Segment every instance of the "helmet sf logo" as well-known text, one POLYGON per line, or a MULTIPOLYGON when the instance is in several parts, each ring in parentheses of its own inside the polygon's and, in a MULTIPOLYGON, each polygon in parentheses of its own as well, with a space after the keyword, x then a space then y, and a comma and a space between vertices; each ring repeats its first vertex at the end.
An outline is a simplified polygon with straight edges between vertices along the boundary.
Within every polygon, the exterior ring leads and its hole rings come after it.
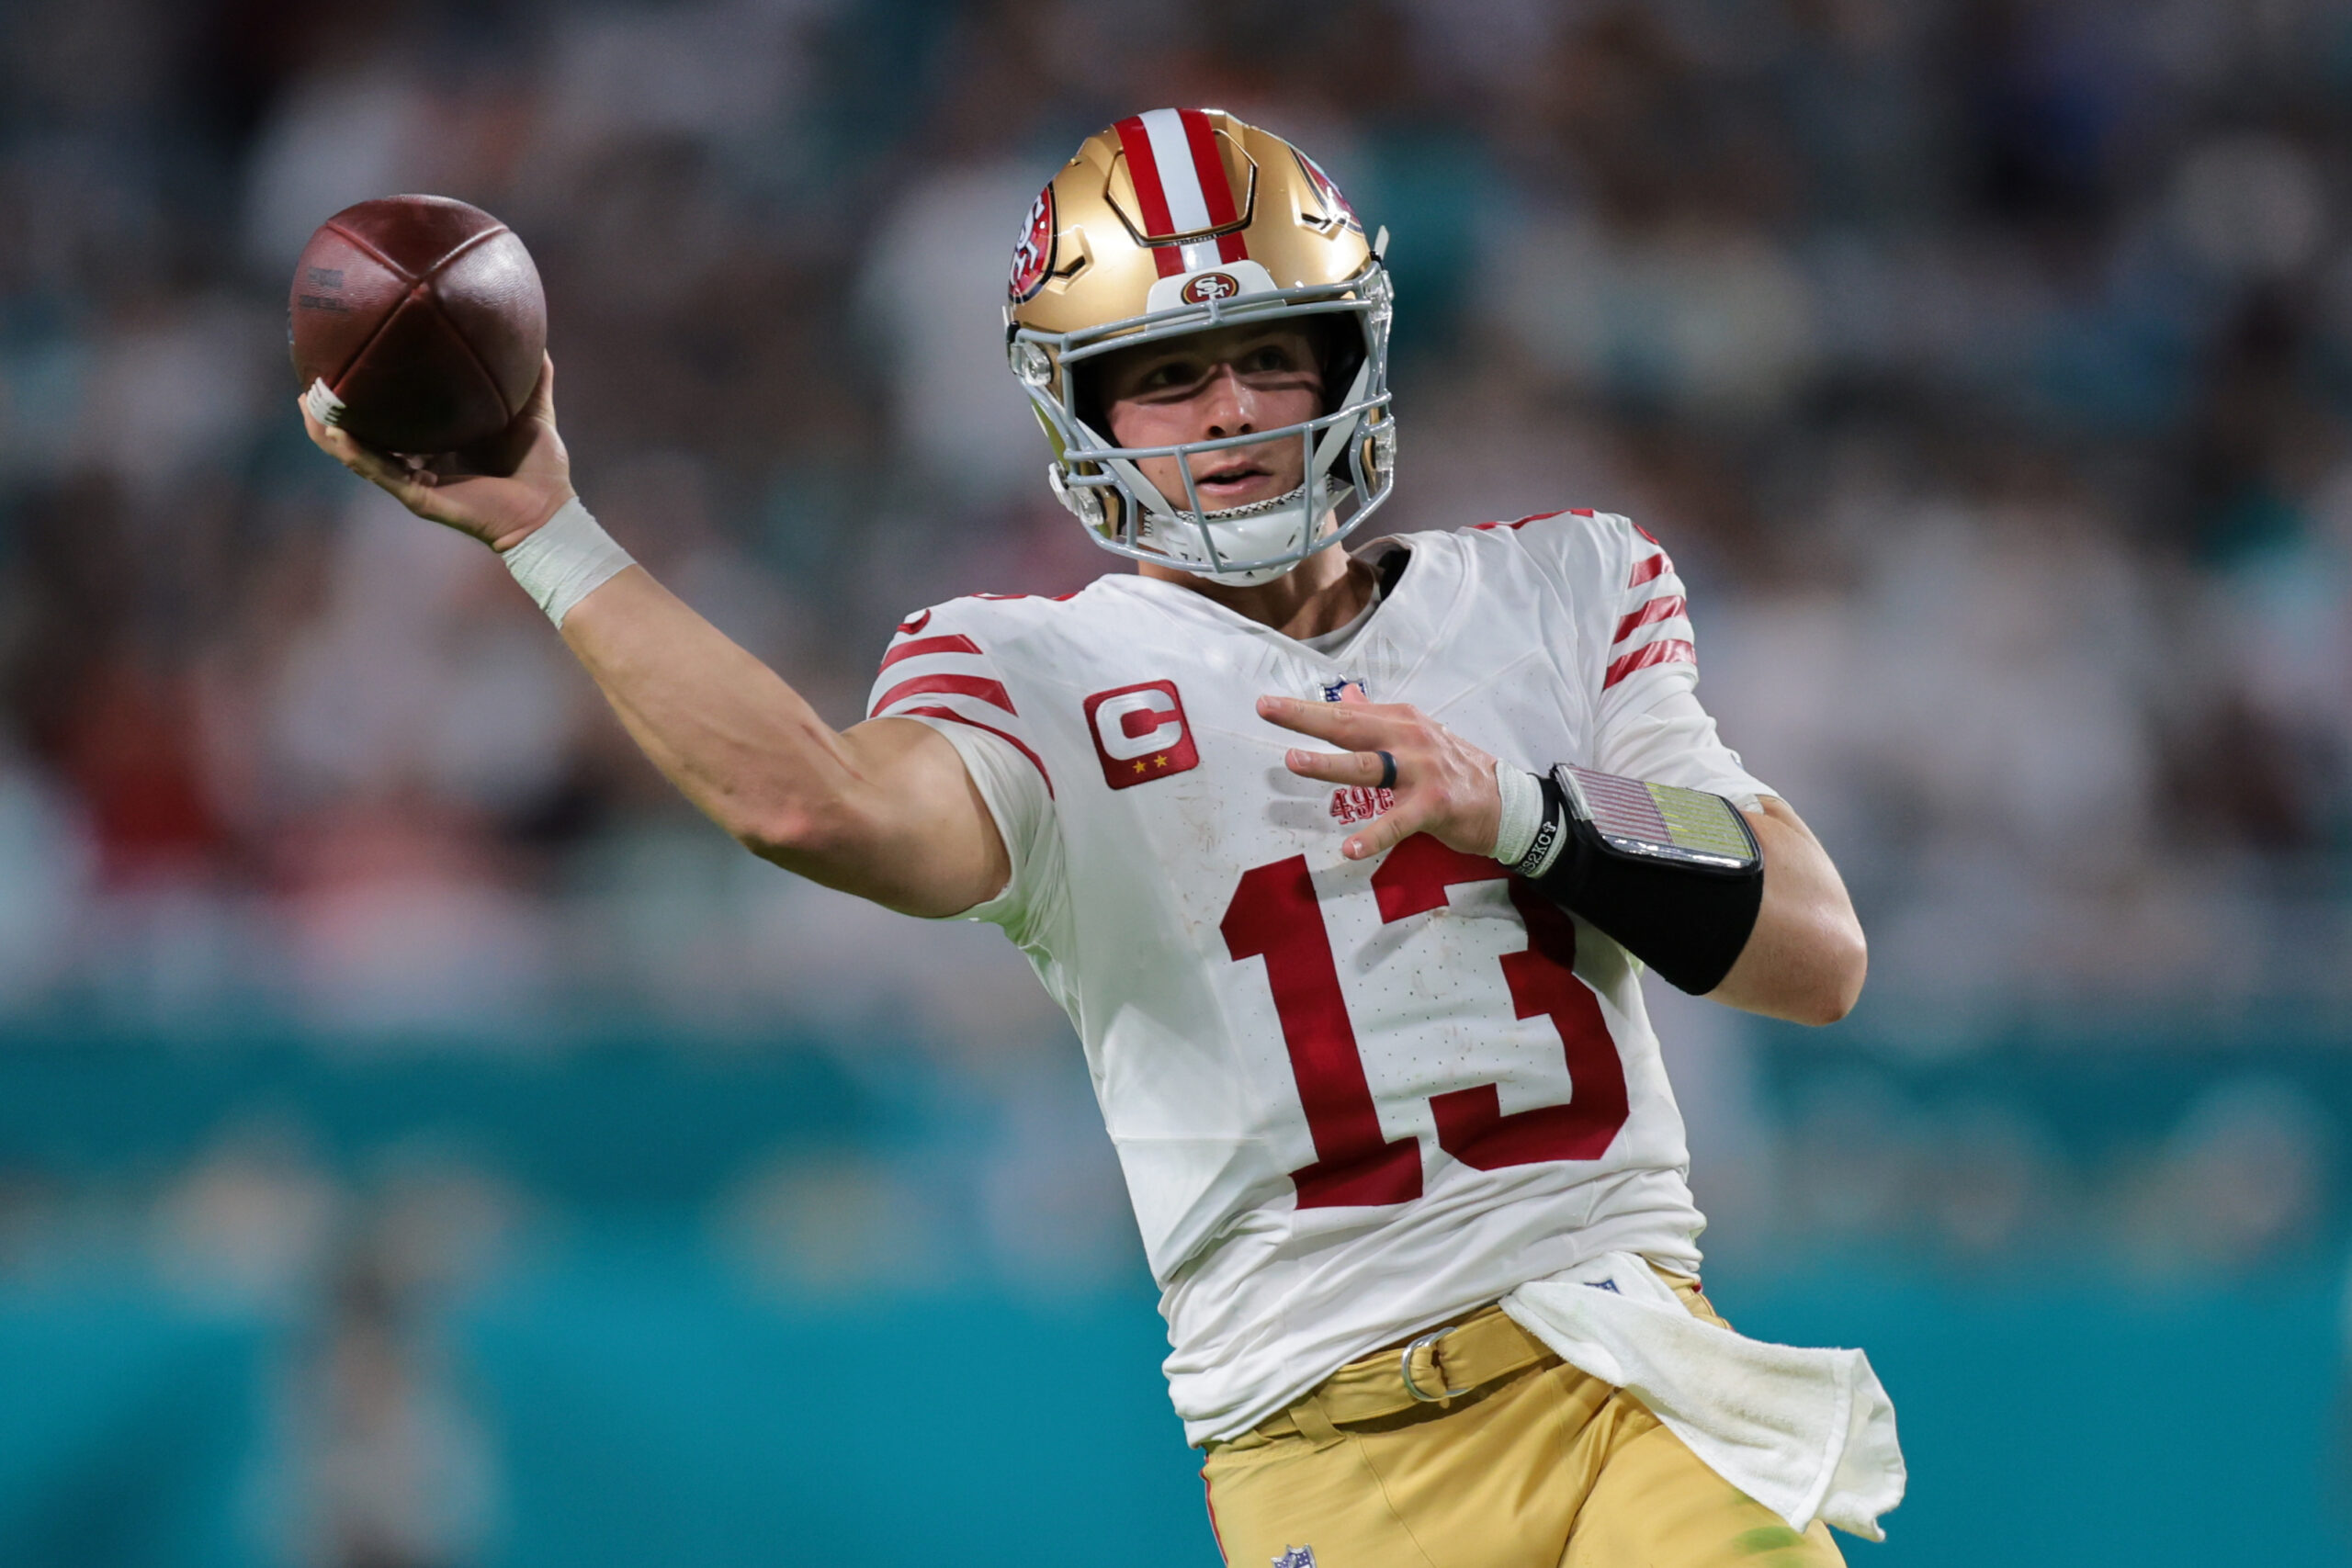
POLYGON ((1084 699, 1084 714, 1109 787, 1116 791, 1197 768, 1199 758, 1175 683, 1163 680, 1098 693, 1084 699))
POLYGON ((1182 287, 1180 296, 1183 302, 1195 304, 1234 297, 1239 292, 1239 284, 1231 275, 1222 272, 1205 272, 1191 278, 1182 287))
POLYGON ((1013 252, 1008 282, 1009 298, 1015 304, 1025 302, 1036 294, 1048 275, 1054 249, 1055 233, 1053 188, 1049 186, 1035 199, 1024 223, 1023 234, 1013 252))

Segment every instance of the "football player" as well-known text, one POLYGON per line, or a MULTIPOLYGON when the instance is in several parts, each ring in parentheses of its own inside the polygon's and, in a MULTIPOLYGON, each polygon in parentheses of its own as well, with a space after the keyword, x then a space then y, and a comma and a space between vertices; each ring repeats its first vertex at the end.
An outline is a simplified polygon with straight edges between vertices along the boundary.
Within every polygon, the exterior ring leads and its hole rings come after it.
MULTIPOLYGON (((308 418, 314 441, 418 513, 490 544, 545 608, 648 756, 724 829, 775 864, 910 914, 998 923, 1073 1019, 1126 1179, 1170 1331, 1166 1375, 1190 1441, 1205 1449, 1211 1517, 1229 1562, 1284 1568, 1438 1564, 1479 1568, 1838 1562, 1824 1497, 1768 1507, 1704 1429, 1564 1359, 1522 1303, 1546 1280, 1657 1293, 1668 1326, 1709 1323, 1681 1125, 1642 1003, 1640 969, 1736 1008, 1816 1024, 1842 1017, 1863 982, 1864 941, 1836 870, 1796 813, 1743 769, 1698 701, 1690 614, 1668 551, 1623 518, 1575 510, 1341 547, 1393 493, 1397 447, 1386 374, 1392 297, 1381 250, 1323 171, 1283 140, 1215 110, 1142 113, 1088 139, 1029 211, 1009 276, 1008 356, 1049 438, 1051 488, 1096 543, 1136 563, 1060 599, 978 594, 914 613, 886 649, 865 722, 835 732, 784 682, 629 562, 574 497, 545 377, 503 476, 408 465, 308 418)), ((1635 1348, 1667 1364, 1689 1347, 1631 1318, 1635 1348)))

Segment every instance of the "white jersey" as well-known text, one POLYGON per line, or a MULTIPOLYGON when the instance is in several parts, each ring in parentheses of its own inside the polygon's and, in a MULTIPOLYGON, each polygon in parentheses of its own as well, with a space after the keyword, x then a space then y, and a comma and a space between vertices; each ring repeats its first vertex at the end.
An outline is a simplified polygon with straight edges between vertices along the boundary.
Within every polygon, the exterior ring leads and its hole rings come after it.
POLYGON ((1701 1219, 1687 1188, 1684 1135, 1628 954, 1486 860, 1419 835, 1372 863, 1343 860, 1341 840, 1387 804, 1374 790, 1333 788, 1288 773, 1284 750, 1317 744, 1256 716, 1261 694, 1338 700, 1351 682, 1374 703, 1408 703, 1506 761, 1538 772, 1559 761, 1716 792, 1751 807, 1761 793, 1701 708, 1682 588, 1664 550, 1621 517, 1576 513, 1380 541, 1366 555, 1409 550, 1401 576, 1340 654, 1329 657, 1177 584, 1113 574, 1064 599, 976 596, 925 610, 900 626, 877 678, 871 712, 929 721, 958 746, 1008 844, 1013 874, 1002 894, 967 914, 1005 929, 1073 1020, 1128 1187, 1170 1333, 1170 1393, 1193 1443, 1237 1434, 1286 1405, 1346 1361, 1603 1252, 1623 1249, 1695 1271, 1701 1219))

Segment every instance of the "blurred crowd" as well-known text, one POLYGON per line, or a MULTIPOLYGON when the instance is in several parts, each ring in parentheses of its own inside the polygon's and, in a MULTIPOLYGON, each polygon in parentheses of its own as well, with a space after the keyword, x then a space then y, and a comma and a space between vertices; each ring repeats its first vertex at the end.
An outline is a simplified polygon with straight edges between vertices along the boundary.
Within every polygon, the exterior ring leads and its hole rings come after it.
MULTIPOLYGON (((1750 764, 1813 822, 1850 881, 1871 937, 1875 1039, 1947 1044, 2015 1016, 2298 1021, 2324 1039, 2352 995, 2352 6, 2336 0, 556 0, 321 6, 279 0, 10 0, 0 7, 0 1013, 191 1028, 272 1015, 317 1031, 532 1038, 611 1019, 929 1043, 951 1064, 933 1122, 902 1147, 780 1143, 664 1222, 752 1292, 873 1293, 982 1280, 1052 1295, 1134 1280, 1136 1246, 1063 1027, 993 931, 900 919, 756 863, 673 797, 487 552, 405 515, 303 441, 286 354, 286 282, 312 227, 358 199, 430 190, 482 205, 525 237, 548 284, 559 408, 585 502, 662 578, 846 725, 899 617, 962 592, 1061 592, 1114 569, 1046 494, 1045 446, 1001 359, 1001 280, 1030 198, 1086 133, 1159 104, 1222 106, 1307 147, 1393 244, 1402 466, 1391 531, 1589 506, 1628 513, 1668 545, 1694 593, 1704 696, 1750 764)), ((286 1562, 420 1565, 475 1559, 496 1512, 499 1461, 438 1336, 453 1300, 525 1268, 566 1198, 428 1145, 355 1174, 321 1151, 293 1093, 167 1160, 127 1155, 86 1182, 0 1145, 0 1276, 13 1290, 118 1253, 178 1294, 301 1324, 265 1404, 274 1464, 245 1482, 286 1562)), ((2120 1262, 2127 1282, 2291 1267, 2342 1239, 2341 1101, 2256 1064, 2182 1093, 2111 1152, 2087 1152, 2078 1102, 1919 1080, 1896 1055, 1782 1084, 1730 1014, 1657 997, 1717 1256, 2120 1262)))
POLYGON ((2026 1001, 2162 1008, 2346 999, 2352 929, 2352 8, 2320 0, 1330 0, 1272 6, 1193 0, 762 0, 301 6, 286 0, 18 0, 0 11, 0 1008, 90 1006, 145 1018, 264 1005, 337 1025, 475 1024, 616 1006, 732 1020, 902 1017, 978 1045, 1051 1032, 1028 976, 984 934, 894 919, 759 867, 673 802, 486 553, 403 515, 303 443, 284 354, 284 283, 309 230, 349 202, 403 189, 461 196, 506 219, 533 248, 548 288, 559 406, 585 500, 638 558, 846 724, 897 618, 958 592, 1060 592, 1112 568, 1046 495, 1044 447, 1001 360, 1001 278, 1027 200, 1086 132, 1142 106, 1216 103, 1308 146, 1394 243, 1404 468, 1390 526, 1442 526, 1581 504, 1630 513, 1668 545, 1695 590, 1704 694, 1752 766, 1808 816, 1846 870, 1873 936, 1873 1001, 1946 1018, 2026 1001))

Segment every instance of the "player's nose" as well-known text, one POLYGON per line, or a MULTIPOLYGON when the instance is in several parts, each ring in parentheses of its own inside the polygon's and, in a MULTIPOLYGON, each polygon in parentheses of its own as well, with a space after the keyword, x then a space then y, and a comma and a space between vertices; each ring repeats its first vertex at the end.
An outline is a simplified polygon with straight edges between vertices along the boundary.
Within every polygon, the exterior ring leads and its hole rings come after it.
POLYGON ((1199 395, 1199 411, 1203 427, 1200 439, 1212 439, 1250 433, 1257 428, 1257 397, 1230 364, 1218 366, 1199 395))

